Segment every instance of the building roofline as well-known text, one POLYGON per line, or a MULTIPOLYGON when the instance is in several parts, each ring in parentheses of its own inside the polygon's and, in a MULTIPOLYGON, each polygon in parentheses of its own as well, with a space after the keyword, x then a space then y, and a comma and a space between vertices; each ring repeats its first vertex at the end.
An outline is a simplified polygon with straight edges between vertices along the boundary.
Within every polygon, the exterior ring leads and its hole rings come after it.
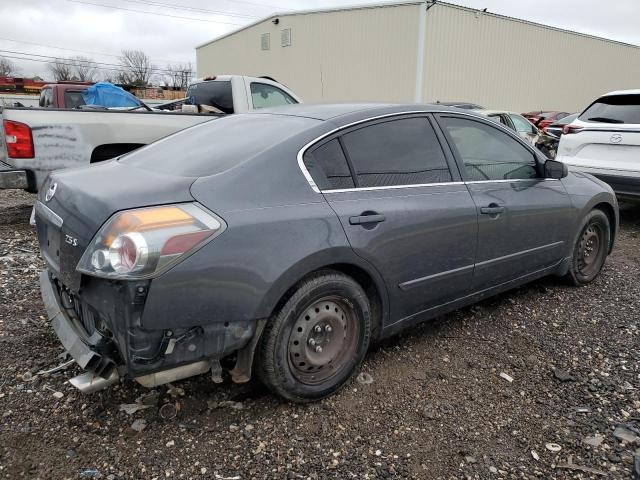
POLYGON ((215 42, 243 31, 266 21, 280 17, 321 13, 328 13, 332 12, 393 7, 424 4, 438 5, 481 14, 544 28, 550 30, 570 34, 614 44, 635 48, 640 48, 638 45, 575 31, 518 18, 491 12, 485 12, 481 10, 439 0, 411 0, 397 1, 391 1, 343 6, 320 9, 312 9, 277 12, 208 41, 197 46, 194 48, 199 49, 215 42))

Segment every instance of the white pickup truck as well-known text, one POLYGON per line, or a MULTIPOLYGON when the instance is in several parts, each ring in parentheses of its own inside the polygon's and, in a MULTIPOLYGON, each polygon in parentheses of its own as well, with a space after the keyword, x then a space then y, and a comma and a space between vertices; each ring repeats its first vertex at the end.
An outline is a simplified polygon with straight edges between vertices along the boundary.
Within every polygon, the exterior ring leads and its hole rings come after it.
POLYGON ((155 141, 172 133, 226 114, 251 112, 257 109, 302 102, 292 91, 271 79, 231 75, 204 78, 192 84, 187 91, 187 98, 180 111, 131 111, 100 109, 0 108, 0 188, 16 188, 36 192, 49 172, 60 169, 83 166, 113 158, 155 141))

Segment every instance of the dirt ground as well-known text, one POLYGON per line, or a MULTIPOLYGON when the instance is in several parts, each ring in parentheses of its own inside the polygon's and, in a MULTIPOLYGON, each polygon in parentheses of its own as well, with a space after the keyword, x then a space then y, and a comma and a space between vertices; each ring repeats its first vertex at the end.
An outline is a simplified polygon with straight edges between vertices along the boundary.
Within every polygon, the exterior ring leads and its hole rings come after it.
POLYGON ((44 375, 37 373, 60 364, 62 349, 47 323, 36 279, 43 266, 28 218, 33 196, 20 192, 0 192, 0 479, 58 479, 101 478, 105 479, 392 478, 450 479, 520 478, 533 479, 640 478, 640 207, 624 206, 617 246, 597 282, 576 290, 551 277, 454 313, 384 342, 369 353, 362 370, 373 377, 373 384, 352 383, 337 396, 306 406, 284 404, 255 382, 241 386, 226 382, 218 387, 206 376, 159 388, 149 407, 129 415, 119 407, 150 391, 131 381, 92 395, 82 395, 65 381, 77 368, 44 375))

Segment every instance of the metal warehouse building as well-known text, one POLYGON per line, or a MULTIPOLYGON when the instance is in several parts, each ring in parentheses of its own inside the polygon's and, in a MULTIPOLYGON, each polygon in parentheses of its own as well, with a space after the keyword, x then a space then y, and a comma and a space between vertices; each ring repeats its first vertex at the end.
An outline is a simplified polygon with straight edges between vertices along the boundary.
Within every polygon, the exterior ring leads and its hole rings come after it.
POLYGON ((584 107, 597 96, 608 91, 640 87, 640 47, 446 3, 430 1, 412 1, 276 14, 196 47, 198 76, 228 73, 256 76, 268 75, 287 85, 308 102, 369 101, 411 102, 470 101, 489 107, 523 111, 542 109, 575 111, 584 107))

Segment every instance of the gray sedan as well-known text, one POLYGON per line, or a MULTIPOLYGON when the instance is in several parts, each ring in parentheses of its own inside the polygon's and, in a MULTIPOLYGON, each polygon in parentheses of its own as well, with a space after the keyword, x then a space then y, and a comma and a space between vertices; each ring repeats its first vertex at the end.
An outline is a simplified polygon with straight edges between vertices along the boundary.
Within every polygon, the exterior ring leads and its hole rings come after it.
POLYGON ((564 165, 546 158, 511 131, 482 116, 436 105, 297 105, 254 114, 229 116, 190 128, 113 161, 86 168, 52 174, 42 188, 35 210, 40 249, 48 267, 41 275, 41 288, 51 323, 62 343, 86 372, 70 381, 83 391, 92 392, 127 377, 149 387, 208 372, 216 383, 228 374, 235 382, 247 382, 253 373, 283 399, 299 402, 317 400, 335 392, 356 373, 370 344, 410 326, 547 275, 562 276, 578 287, 595 279, 612 249, 618 226, 618 206, 610 187, 586 173, 568 173, 564 165))

